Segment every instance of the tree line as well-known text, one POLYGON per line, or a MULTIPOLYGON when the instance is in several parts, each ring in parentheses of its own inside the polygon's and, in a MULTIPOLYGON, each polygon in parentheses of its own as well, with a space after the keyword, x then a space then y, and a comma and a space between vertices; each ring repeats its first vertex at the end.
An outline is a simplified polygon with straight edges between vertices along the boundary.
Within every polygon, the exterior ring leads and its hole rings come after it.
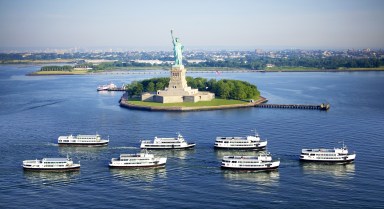
MULTIPOLYGON (((301 57, 297 56, 285 58, 276 58, 264 57, 248 56, 244 58, 239 58, 227 59, 222 61, 208 60, 206 62, 194 63, 188 63, 187 59, 184 66, 191 67, 210 67, 225 68, 223 67, 232 68, 243 68, 251 70, 262 70, 266 69, 267 64, 272 64, 278 67, 302 67, 320 69, 358 68, 376 68, 384 65, 384 58, 354 58, 337 56, 321 58, 313 57, 301 57)), ((131 62, 113 61, 115 62, 106 62, 95 65, 91 63, 84 63, 76 65, 75 67, 82 66, 88 66, 93 68, 93 71, 109 70, 120 67, 148 67, 155 66, 164 67, 172 65, 165 63, 159 65, 155 64, 131 62)), ((72 70, 70 66, 47 66, 41 68, 41 71, 59 71, 72 70)))
MULTIPOLYGON (((204 78, 199 77, 195 78, 191 77, 186 77, 187 82, 189 87, 196 89, 200 91, 208 91, 216 94, 214 96, 224 99, 233 99, 237 100, 254 99, 258 99, 260 93, 256 86, 244 81, 223 79, 219 80, 213 79, 208 80, 204 78)), ((158 90, 164 90, 165 87, 168 87, 170 78, 169 80, 168 76, 163 78, 156 78, 148 79, 140 81, 135 81, 125 86, 127 92, 129 96, 140 96, 144 92, 155 92, 158 90)))
MULTIPOLYGON (((357 58, 338 56, 326 57, 322 58, 316 57, 302 57, 296 56, 280 58, 261 57, 253 56, 247 56, 243 58, 231 58, 224 60, 207 60, 206 62, 194 63, 188 63, 187 59, 184 64, 187 67, 212 67, 225 68, 223 67, 232 68, 243 68, 251 70, 262 70, 266 69, 267 64, 272 64, 278 67, 302 67, 320 69, 328 69, 351 68, 376 68, 384 65, 384 58, 357 58)), ((158 66, 163 67, 172 65, 167 63, 159 64, 155 64, 131 62, 126 62, 116 61, 114 62, 102 63, 94 67, 94 70, 99 70, 112 69, 116 67, 143 67, 158 66)))
POLYGON ((315 57, 301 57, 297 56, 289 57, 277 58, 263 57, 251 56, 247 56, 244 58, 239 58, 227 59, 222 61, 208 60, 206 62, 194 63, 189 63, 187 62, 186 66, 195 67, 222 67, 243 68, 253 70, 261 70, 265 69, 267 64, 272 64, 279 67, 304 67, 320 69, 328 69, 351 68, 376 68, 384 65, 384 58, 356 58, 340 56, 324 57, 325 58, 315 57))
POLYGON ((68 65, 64 65, 66 66, 45 66, 41 67, 40 71, 72 71, 73 69, 73 67, 68 65))

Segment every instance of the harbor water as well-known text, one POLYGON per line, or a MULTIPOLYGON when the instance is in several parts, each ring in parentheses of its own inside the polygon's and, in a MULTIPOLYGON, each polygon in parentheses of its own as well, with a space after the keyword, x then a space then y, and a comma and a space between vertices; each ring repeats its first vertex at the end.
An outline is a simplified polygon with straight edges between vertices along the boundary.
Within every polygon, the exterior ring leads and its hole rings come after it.
POLYGON ((0 208, 222 208, 382 208, 384 204, 384 177, 381 163, 384 158, 384 72, 351 72, 329 73, 325 72, 227 73, 187 73, 188 76, 221 79, 235 79, 247 81, 257 86, 263 96, 274 104, 319 104, 328 102, 332 105, 329 111, 290 109, 249 108, 194 112, 150 112, 121 108, 118 103, 123 92, 96 92, 96 86, 112 82, 119 86, 136 80, 169 75, 165 74, 118 74, 55 76, 25 76, 41 67, 36 65, 0 65, 0 170, 0 208), (268 139, 268 152, 281 161, 279 170, 271 172, 239 172, 220 170, 220 162, 224 155, 253 155, 254 151, 213 150, 213 146, 216 136, 244 136, 253 134, 255 129, 263 139, 268 139), (177 132, 181 133, 187 141, 196 143, 196 148, 189 150, 151 151, 157 155, 168 157, 166 168, 160 169, 109 169, 107 162, 123 153, 138 153, 141 140, 157 137, 175 137, 177 132), (329 165, 299 162, 301 148, 341 147, 343 142, 358 155, 355 162, 347 165, 329 165), (68 154, 82 165, 80 171, 55 173, 43 172, 27 172, 22 169, 22 160, 50 157, 64 157, 68 154), (97 133, 111 140, 107 147, 57 147, 57 139, 60 135, 97 133))

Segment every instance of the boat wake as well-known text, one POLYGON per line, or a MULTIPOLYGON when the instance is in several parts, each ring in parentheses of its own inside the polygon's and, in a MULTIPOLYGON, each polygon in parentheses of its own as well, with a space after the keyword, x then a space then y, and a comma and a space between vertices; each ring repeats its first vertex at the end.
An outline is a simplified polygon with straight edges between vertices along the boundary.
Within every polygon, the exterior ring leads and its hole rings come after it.
POLYGON ((0 112, 0 115, 7 115, 24 112, 27 111, 36 109, 53 105, 61 103, 65 101, 66 100, 62 99, 60 100, 54 100, 36 101, 31 101, 26 104, 22 104, 22 103, 16 106, 16 107, 9 108, 8 107, 6 112, 0 112), (22 108, 17 108, 17 107, 21 107, 22 108))
POLYGON ((46 100, 48 101, 43 101, 38 103, 34 103, 35 105, 28 107, 25 108, 20 111, 25 111, 39 108, 52 105, 60 103, 66 100, 46 100))
POLYGON ((120 147, 112 147, 109 149, 130 149, 135 150, 139 148, 136 147, 122 146, 120 147))
POLYGON ((44 145, 49 146, 58 147, 58 144, 52 143, 47 143, 44 145))

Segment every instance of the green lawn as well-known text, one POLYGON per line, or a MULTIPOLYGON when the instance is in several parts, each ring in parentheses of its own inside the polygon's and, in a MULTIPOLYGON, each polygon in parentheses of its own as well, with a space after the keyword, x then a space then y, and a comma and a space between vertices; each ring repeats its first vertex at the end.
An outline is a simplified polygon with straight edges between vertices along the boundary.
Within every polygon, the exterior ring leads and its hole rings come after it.
POLYGON ((355 70, 360 71, 364 70, 371 71, 375 70, 380 71, 384 71, 384 66, 380 66, 382 67, 374 68, 350 68, 347 70, 355 70))
POLYGON ((135 100, 130 99, 128 102, 135 105, 145 106, 162 107, 171 107, 175 106, 188 107, 192 107, 211 106, 219 106, 226 105, 243 104, 247 104, 248 102, 237 100, 229 100, 216 98, 211 101, 203 101, 195 103, 191 102, 177 103, 166 103, 166 104, 154 102, 146 102, 135 100))
POLYGON ((37 71, 32 74, 39 75, 65 75, 63 74, 71 75, 75 75, 73 74, 78 75, 86 74, 89 72, 85 70, 76 70, 74 71, 37 71))

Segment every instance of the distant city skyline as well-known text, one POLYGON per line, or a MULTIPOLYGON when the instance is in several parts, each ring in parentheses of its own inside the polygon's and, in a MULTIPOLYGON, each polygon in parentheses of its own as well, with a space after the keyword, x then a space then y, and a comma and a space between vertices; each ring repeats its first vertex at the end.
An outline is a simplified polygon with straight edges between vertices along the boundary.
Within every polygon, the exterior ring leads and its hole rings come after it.
POLYGON ((321 1, 309 0, 268 1, 264 0, 257 1, 247 0, 232 1, 228 0, 192 1, 173 0, 159 1, 151 0, 129 1, 118 0, 110 1, 85 0, 79 1, 71 0, 61 1, 39 0, 30 1, 26 0, 13 0, 11 1, 0 1, 0 48, 4 49, 21 48, 19 49, 70 48, 86 49, 88 48, 138 50, 172 50, 170 30, 174 29, 174 35, 180 38, 186 50, 223 50, 286 49, 292 48, 299 49, 360 49, 365 48, 380 49, 384 48, 384 1, 378 0, 325 0, 321 1))

